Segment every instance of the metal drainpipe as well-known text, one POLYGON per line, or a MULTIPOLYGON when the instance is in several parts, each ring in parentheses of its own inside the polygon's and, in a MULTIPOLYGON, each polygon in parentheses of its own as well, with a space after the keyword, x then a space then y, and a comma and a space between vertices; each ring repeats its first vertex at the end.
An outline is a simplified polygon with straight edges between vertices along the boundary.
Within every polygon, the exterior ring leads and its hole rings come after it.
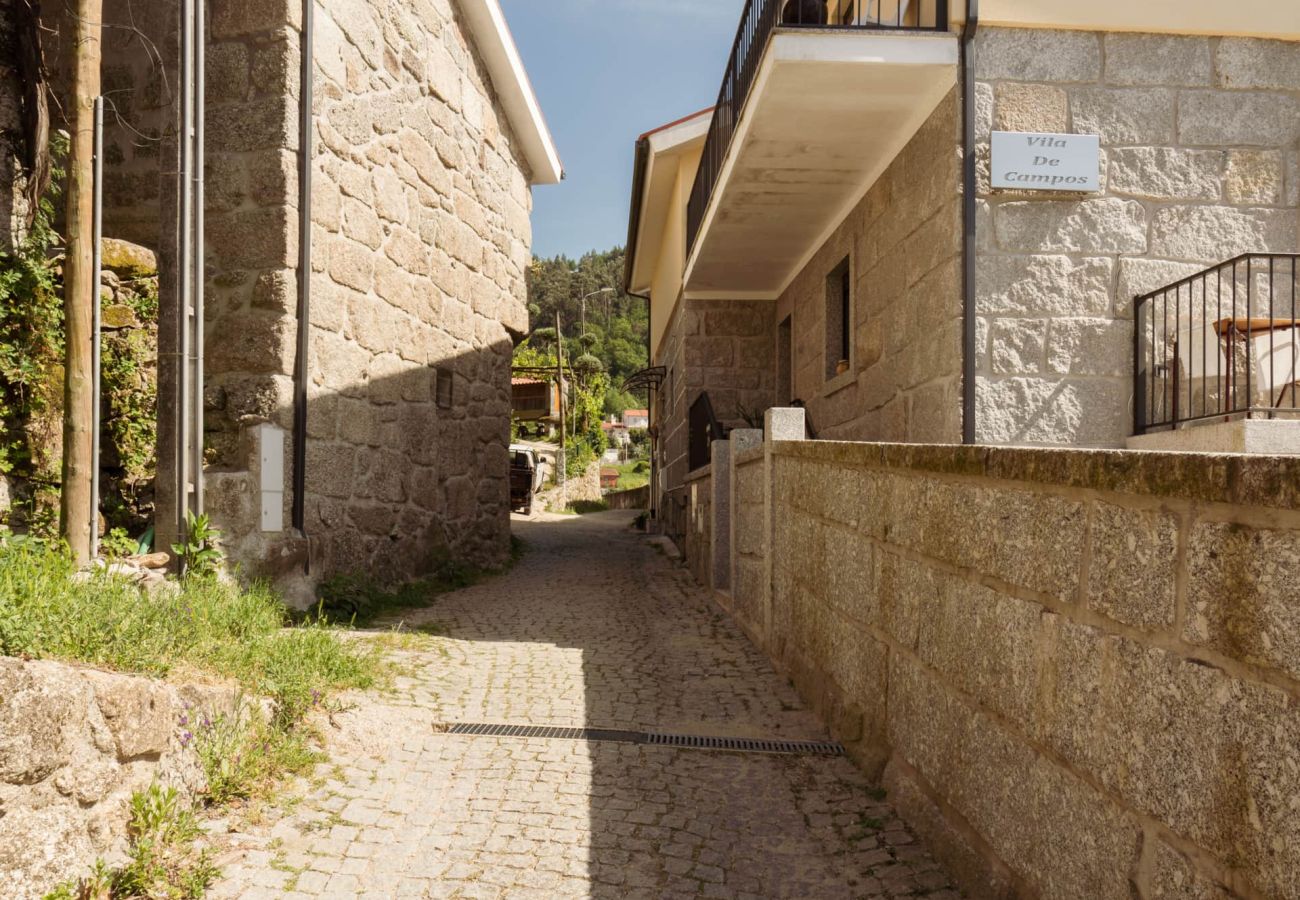
POLYGON ((194 323, 193 328, 193 373, 191 422, 193 446, 192 474, 194 487, 193 508, 196 515, 204 513, 204 404, 205 382, 205 291, 206 269, 205 246, 205 122, 206 2, 199 1, 195 10, 194 33, 194 125, 193 139, 194 153, 192 212, 194 224, 193 241, 193 277, 192 296, 194 323))
POLYGON ((194 55, 194 0, 182 0, 181 10, 182 44, 181 75, 181 176, 179 180, 181 222, 178 244, 179 304, 178 327, 180 332, 177 365, 177 403, 179 423, 177 438, 177 533, 183 537, 188 535, 187 512, 190 507, 191 468, 192 460, 189 450, 192 410, 190 395, 192 389, 191 360, 192 348, 190 322, 193 305, 193 199, 194 55))
POLYGON ((961 45, 963 100, 963 302, 962 439, 964 444, 976 443, 976 251, 977 183, 974 151, 976 108, 973 46, 979 23, 979 0, 967 0, 966 19, 964 24, 961 45))
MULTIPOLYGON (((307 440, 307 386, 309 375, 309 345, 312 247, 311 242, 311 222, 313 94, 314 60, 314 0, 303 0, 303 19, 301 40, 299 190, 299 237, 297 335, 294 383, 293 489, 292 524, 305 538, 305 503, 307 440)), ((310 552, 305 566, 310 572, 310 552)))
POLYGON ((92 372, 94 405, 92 409, 92 445, 90 535, 90 557, 92 561, 98 556, 99 545, 100 470, 102 415, 102 265, 103 212, 104 100, 102 95, 94 100, 93 216, 92 267, 94 288, 92 318, 92 372))

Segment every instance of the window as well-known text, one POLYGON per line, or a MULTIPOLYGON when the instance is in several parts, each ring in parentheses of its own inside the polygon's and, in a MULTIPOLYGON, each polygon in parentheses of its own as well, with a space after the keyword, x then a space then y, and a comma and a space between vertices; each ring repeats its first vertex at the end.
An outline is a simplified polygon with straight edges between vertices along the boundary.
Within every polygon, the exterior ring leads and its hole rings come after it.
POLYGON ((846 256, 827 277, 826 288, 826 376, 828 380, 849 369, 851 364, 853 321, 850 259, 846 256))
POLYGON ((435 371, 435 393, 436 407, 445 409, 451 408, 453 404, 454 373, 449 369, 438 367, 435 371))

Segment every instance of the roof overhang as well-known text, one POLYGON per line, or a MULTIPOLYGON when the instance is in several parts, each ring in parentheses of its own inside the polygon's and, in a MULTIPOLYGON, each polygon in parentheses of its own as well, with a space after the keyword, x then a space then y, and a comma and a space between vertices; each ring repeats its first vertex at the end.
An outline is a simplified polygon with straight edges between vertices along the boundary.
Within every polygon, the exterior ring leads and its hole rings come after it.
POLYGON ((958 36, 946 33, 784 30, 772 35, 744 108, 686 266, 685 296, 698 298, 775 299, 782 292, 851 211, 956 84, 959 55, 958 36))
POLYGON ((492 82, 531 172, 530 185, 557 184, 564 176, 562 164, 523 63, 498 0, 461 0, 461 6, 477 47, 487 66, 492 82))
POLYGON ((638 295, 648 294, 662 247, 673 191, 677 181, 679 163, 683 155, 702 146, 706 138, 712 114, 711 107, 641 135, 637 143, 637 153, 628 241, 628 255, 625 277, 625 291, 638 295))

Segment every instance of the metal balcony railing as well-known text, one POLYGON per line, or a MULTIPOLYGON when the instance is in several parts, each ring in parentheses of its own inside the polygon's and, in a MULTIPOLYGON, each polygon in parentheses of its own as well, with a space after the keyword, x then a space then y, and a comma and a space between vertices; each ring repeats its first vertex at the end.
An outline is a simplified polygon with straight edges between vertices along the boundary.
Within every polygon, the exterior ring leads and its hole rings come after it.
POLYGON ((1188 424, 1247 418, 1300 418, 1300 254, 1245 254, 1135 299, 1134 360, 1134 430, 1136 434, 1175 429, 1188 424))
POLYGON ((947 31, 949 26, 948 0, 747 0, 716 104, 687 211, 687 254, 693 249, 738 124, 769 40, 777 29, 947 31))

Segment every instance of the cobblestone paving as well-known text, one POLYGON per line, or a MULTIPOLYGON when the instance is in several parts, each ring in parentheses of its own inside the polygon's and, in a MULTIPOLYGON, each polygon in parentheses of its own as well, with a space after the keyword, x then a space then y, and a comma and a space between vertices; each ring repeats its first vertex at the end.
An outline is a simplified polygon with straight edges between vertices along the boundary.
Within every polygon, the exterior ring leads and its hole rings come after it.
POLYGON ((584 517, 548 517, 514 523, 530 550, 510 574, 445 597, 407 620, 445 631, 395 653, 406 669, 392 694, 355 696, 328 733, 331 760, 273 820, 224 836, 224 876, 215 897, 610 898, 866 898, 910 896, 956 899, 945 877, 867 780, 846 759, 701 751, 627 744, 447 735, 436 731, 440 723, 475 722, 596 727, 746 737, 827 740, 826 731, 781 677, 689 578, 628 529, 629 514, 610 513, 584 517))

